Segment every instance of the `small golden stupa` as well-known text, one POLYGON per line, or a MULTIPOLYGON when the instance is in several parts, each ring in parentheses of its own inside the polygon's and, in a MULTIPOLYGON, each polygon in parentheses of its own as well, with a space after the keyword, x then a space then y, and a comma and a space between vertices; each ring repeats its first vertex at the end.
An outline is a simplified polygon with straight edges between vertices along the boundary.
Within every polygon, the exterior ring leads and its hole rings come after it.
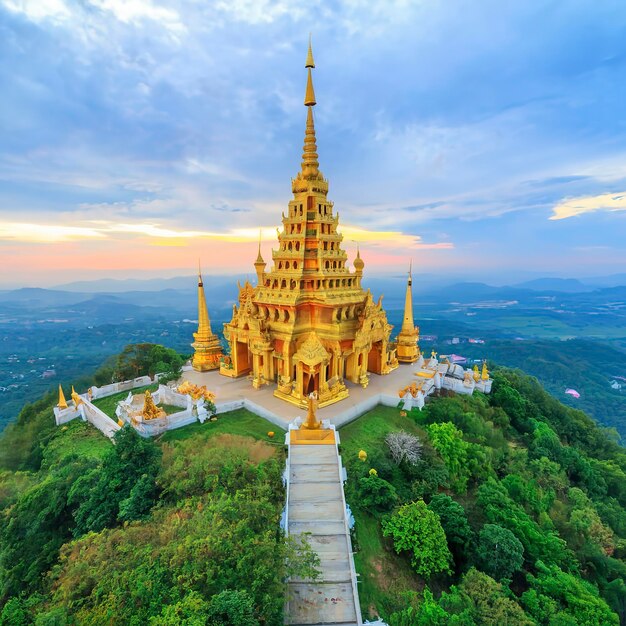
POLYGON ((222 351, 222 347, 219 338, 212 331, 204 290, 201 271, 199 266, 198 271, 198 328, 197 332, 193 334, 195 340, 191 345, 194 349, 194 354, 192 360, 192 365, 195 370, 200 371, 208 371, 220 368, 220 360, 223 356, 222 351))
POLYGON ((419 327, 415 326, 414 322, 412 302, 412 263, 409 269, 405 301, 404 314, 402 326, 397 338, 397 358, 399 362, 406 363, 413 363, 418 360, 420 353, 418 345, 419 335, 419 327))
POLYGON ((62 386, 59 383, 59 400, 57 406, 60 409, 67 409, 68 405, 63 392, 62 386))

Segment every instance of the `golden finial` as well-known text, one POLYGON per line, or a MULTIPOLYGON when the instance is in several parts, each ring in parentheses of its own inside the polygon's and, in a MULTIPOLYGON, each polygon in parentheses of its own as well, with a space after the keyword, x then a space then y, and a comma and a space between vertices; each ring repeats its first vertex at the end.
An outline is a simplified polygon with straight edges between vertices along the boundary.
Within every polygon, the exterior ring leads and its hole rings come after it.
POLYGON ((201 271, 201 262, 199 257, 198 259, 198 286, 201 287, 203 286, 203 283, 201 271))
POLYGON ((68 407, 62 388, 62 387, 59 383, 59 401, 57 405, 59 409, 67 409, 68 407))
POLYGON ((311 69, 309 67, 308 72, 307 83, 305 97, 304 102, 305 106, 312 106, 316 105, 316 101, 315 96, 312 79, 311 69))
POLYGON ((360 249, 358 243, 357 244, 357 254, 354 262, 353 265, 357 273, 361 273, 362 274, 364 266, 364 263, 360 256, 360 249))
POLYGON ((315 64, 314 62, 312 50, 311 35, 309 35, 309 43, 307 57, 306 59, 305 68, 315 68, 315 64))
POLYGON ((259 232, 258 253, 256 264, 260 263, 265 265, 264 261, 261 254, 261 247, 262 231, 260 228, 259 232))

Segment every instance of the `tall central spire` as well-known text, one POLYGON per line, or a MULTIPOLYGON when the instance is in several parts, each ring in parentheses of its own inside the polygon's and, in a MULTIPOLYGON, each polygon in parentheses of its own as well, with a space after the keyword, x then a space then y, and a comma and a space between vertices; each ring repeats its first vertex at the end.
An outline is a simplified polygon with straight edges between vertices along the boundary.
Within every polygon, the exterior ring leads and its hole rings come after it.
POLYGON ((312 107, 316 105, 316 101, 311 71, 315 66, 312 50, 311 40, 310 40, 305 64, 308 74, 304 103, 307 108, 307 118, 304 143, 302 161, 302 176, 306 179, 318 178, 320 174, 316 142, 313 113, 312 107))

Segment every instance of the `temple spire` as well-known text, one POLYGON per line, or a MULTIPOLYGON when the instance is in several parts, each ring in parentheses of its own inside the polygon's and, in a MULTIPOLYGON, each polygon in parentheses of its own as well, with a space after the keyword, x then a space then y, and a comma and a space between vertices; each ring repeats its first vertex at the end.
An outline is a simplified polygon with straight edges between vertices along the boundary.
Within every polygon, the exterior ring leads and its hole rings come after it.
POLYGON ((258 253, 257 258, 254 264, 257 276, 257 284, 262 286, 265 270, 266 264, 261 254, 261 229, 259 232, 259 236, 258 253))
POLYGON ((400 362, 413 363, 419 358, 420 353, 418 344, 419 336, 419 329, 415 326, 414 322, 412 300, 412 260, 409 267, 405 300, 404 314, 402 326, 397 339, 397 357, 400 362))
POLYGON ((412 261, 411 259, 408 275, 407 286, 405 298, 404 317, 402 327, 402 332, 412 332, 415 326, 413 317, 412 296, 412 261))
POLYGON ((200 265, 199 262, 198 275, 198 335, 201 336, 211 335, 212 333, 210 321, 206 302, 200 265))
POLYGON ((305 66, 307 70, 307 82, 304 101, 305 106, 307 106, 307 117, 302 162, 302 174, 305 179, 318 178, 320 174, 313 114, 312 107, 316 105, 316 101, 312 77, 311 69, 315 67, 312 51, 311 43, 309 40, 309 47, 305 66))

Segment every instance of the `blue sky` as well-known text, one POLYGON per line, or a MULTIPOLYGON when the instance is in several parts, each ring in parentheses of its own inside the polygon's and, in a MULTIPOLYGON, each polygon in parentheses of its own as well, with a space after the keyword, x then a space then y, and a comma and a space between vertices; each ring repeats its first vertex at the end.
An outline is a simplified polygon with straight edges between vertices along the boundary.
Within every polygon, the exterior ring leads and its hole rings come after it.
POLYGON ((190 271, 199 255, 213 273, 249 270, 260 226, 267 261, 299 165, 303 136, 306 44, 311 31, 315 56, 316 123, 321 169, 330 181, 330 197, 339 211, 350 256, 359 239, 367 272, 398 271, 412 258, 415 270, 503 281, 537 275, 590 276, 626 271, 626 4, 622 1, 585 2, 405 1, 306 2, 250 0, 207 2, 164 2, 145 0, 0 0, 0 264, 7 269, 2 283, 47 284, 84 277, 164 275, 190 271))

